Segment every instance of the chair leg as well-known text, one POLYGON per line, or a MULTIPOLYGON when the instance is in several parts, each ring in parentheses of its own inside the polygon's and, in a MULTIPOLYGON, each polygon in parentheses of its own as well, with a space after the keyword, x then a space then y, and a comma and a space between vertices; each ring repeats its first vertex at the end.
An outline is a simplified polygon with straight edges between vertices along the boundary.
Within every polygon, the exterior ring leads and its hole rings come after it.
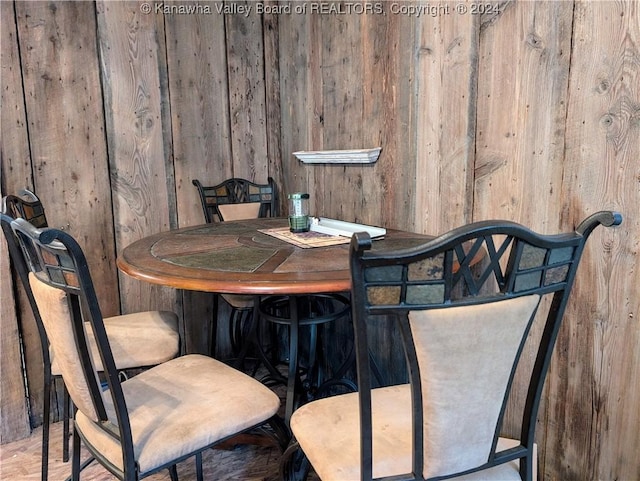
POLYGON ((69 443, 71 434, 70 433, 70 403, 70 396, 66 387, 63 382, 63 462, 69 462, 69 443))
POLYGON ((179 481, 177 471, 177 467, 178 466, 174 465, 170 467, 169 468, 169 473, 171 481, 179 481))
POLYGON ((52 390, 55 385, 51 376, 50 371, 49 373, 45 367, 44 381, 43 417, 42 453, 41 458, 41 481, 48 481, 48 457, 49 443, 50 421, 50 410, 52 390))
POLYGON ((74 424, 72 440, 73 438, 72 449, 72 473, 71 477, 72 481, 80 481, 80 473, 82 469, 80 465, 80 438, 78 434, 74 424))
POLYGON ((196 477, 197 481, 203 481, 203 477, 202 458, 202 452, 198 452, 195 456, 196 460, 196 477))
POLYGON ((298 306, 297 304, 298 300, 296 296, 291 296, 289 300, 290 308, 289 343, 289 359, 286 400, 285 405, 285 421, 288 426, 295 406, 296 386, 298 382, 298 349, 299 339, 298 306))
POLYGON ((282 456, 280 463, 280 478, 285 481, 303 481, 307 479, 311 467, 307 458, 297 442, 295 442, 289 446, 282 456))

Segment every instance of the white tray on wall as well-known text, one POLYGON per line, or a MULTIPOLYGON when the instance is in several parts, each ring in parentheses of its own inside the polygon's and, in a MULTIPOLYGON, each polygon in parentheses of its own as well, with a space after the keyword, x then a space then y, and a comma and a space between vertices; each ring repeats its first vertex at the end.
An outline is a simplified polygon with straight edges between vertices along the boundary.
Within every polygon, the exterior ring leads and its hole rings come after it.
POLYGON ((293 155, 297 157, 302 163, 319 163, 342 164, 348 164, 352 163, 359 164, 370 164, 376 162, 381 152, 381 147, 369 149, 341 150, 305 151, 294 152, 293 155))

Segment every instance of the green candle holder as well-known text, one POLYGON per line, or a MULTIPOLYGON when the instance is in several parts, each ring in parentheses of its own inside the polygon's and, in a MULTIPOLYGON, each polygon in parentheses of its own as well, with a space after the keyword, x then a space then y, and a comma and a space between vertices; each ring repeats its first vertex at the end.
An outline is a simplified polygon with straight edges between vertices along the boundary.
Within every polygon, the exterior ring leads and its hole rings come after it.
POLYGON ((305 232, 309 231, 309 209, 308 205, 309 193, 296 192, 288 195, 289 203, 289 221, 290 231, 296 233, 305 232))

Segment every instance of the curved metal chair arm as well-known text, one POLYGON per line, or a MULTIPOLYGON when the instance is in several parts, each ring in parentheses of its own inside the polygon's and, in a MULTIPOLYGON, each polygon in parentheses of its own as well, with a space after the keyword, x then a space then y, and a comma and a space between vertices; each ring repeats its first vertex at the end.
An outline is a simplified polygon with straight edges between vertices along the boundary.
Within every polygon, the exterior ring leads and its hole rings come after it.
POLYGON ((614 211, 600 211, 593 214, 582 221, 576 229, 576 232, 584 236, 588 236, 600 224, 606 227, 617 226, 621 224, 623 220, 622 214, 614 211))

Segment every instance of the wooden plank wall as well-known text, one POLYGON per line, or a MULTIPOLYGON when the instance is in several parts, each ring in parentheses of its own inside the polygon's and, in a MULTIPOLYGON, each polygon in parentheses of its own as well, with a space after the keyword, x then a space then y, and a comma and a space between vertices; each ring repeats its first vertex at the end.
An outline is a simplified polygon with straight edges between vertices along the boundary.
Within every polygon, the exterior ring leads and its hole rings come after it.
MULTIPOLYGON (((0 378, 2 382, 0 389, 0 444, 28 435, 30 431, 29 407, 25 389, 21 358, 23 349, 25 358, 33 359, 35 367, 42 363, 41 353, 36 338, 33 346, 34 358, 19 337, 26 332, 19 327, 17 314, 22 306, 28 305, 23 291, 13 288, 7 245, 3 235, 0 244, 0 328, 0 378)), ((16 30, 13 5, 9 3, 0 3, 0 15, 3 20, 0 36, 0 43, 3 47, 0 62, 2 85, 0 92, 1 109, 0 120, 1 124, 0 137, 1 148, 0 161, 4 166, 5 160, 15 167, 13 181, 25 185, 30 178, 30 158, 25 127, 25 117, 24 98, 21 81, 20 62, 16 39, 16 30), (9 19, 5 26, 4 19, 9 19)), ((0 171, 0 196, 5 195, 4 167, 0 171)), ((34 325, 27 308, 26 314, 22 316, 22 325, 34 325)), ((33 369, 39 376, 41 386, 43 377, 40 369, 33 369)), ((41 415, 39 419, 31 419, 33 423, 41 422, 41 415)), ((42 413, 42 402, 38 410, 42 413)))
MULTIPOLYGON (((202 217, 192 178, 213 184, 233 175, 261 181, 274 176, 283 194, 304 189, 311 194, 311 210, 326 216, 436 234, 469 221, 506 217, 547 233, 570 229, 588 214, 600 209, 617 209, 626 216, 620 229, 596 231, 588 246, 549 375, 539 421, 540 467, 544 480, 640 480, 640 312, 640 269, 638 265, 640 184, 640 12, 638 2, 629 1, 499 2, 479 12, 458 13, 455 3, 441 2, 420 18, 391 9, 416 3, 371 3, 371 14, 318 13, 307 3, 306 12, 257 14, 257 5, 283 6, 276 2, 150 2, 151 13, 139 2, 2 2, 2 163, 0 187, 5 194, 30 186, 44 199, 51 224, 69 229, 83 244, 96 271, 103 309, 110 314, 154 307, 175 309, 185 318, 196 320, 185 334, 187 350, 206 350, 212 296, 153 287, 117 274, 114 261, 121 249, 138 238, 170 228, 201 223, 202 217), (298 150, 365 148, 382 146, 379 162, 367 166, 304 165, 291 154, 298 150), (190 15, 169 10, 174 7, 195 9, 190 15), (252 8, 249 15, 238 14, 238 7, 252 8)), ((15 331, 5 320, 6 305, 15 305, 23 329, 32 426, 40 423, 42 396, 38 338, 24 302, 2 284, 3 341, 15 331)), ((24 429, 3 425, 2 442, 24 434, 24 429)), ((8 355, 2 350, 3 393, 8 355)), ((347 4, 330 4, 344 13, 347 4)))

